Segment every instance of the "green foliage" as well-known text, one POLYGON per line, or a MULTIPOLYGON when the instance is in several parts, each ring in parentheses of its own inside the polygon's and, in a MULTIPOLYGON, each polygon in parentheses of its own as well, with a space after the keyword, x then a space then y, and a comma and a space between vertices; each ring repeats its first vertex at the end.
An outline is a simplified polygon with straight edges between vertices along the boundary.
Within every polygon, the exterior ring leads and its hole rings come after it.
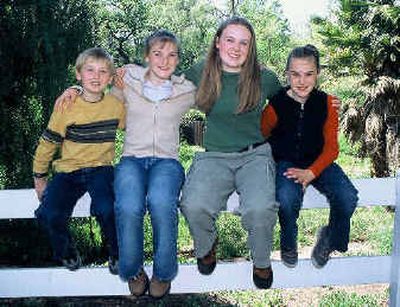
POLYGON ((290 34, 288 20, 284 18, 281 6, 278 1, 262 1, 246 0, 241 2, 238 8, 238 12, 249 20, 253 26, 256 34, 258 53, 260 62, 277 72, 279 76, 282 76, 285 68, 286 59, 291 48, 290 34))
POLYGON ((238 257, 248 257, 248 249, 246 244, 247 240, 247 233, 241 226, 240 217, 233 215, 229 213, 226 213, 221 215, 217 222, 217 227, 219 239, 218 248, 218 257, 222 259, 226 259, 238 257))
POLYGON ((28 1, 22 2, 5 0, 0 3, 0 41, 0 71, 2 78, 0 85, 0 132, 2 136, 0 142, 0 168, 5 171, 2 175, 0 185, 7 188, 18 188, 31 186, 31 161, 37 140, 50 115, 54 99, 66 85, 68 80, 68 68, 79 52, 93 43, 92 28, 92 18, 95 7, 92 1, 77 0, 69 1, 28 1))
POLYGON ((183 70, 189 67, 203 56, 208 48, 209 44, 217 26, 218 21, 215 17, 215 7, 211 5, 208 1, 184 0, 156 0, 152 2, 150 10, 150 21, 152 25, 152 30, 160 28, 168 29, 177 35, 181 42, 181 47, 180 63, 178 69, 183 70))
POLYGON ((374 307, 380 305, 377 303, 383 299, 376 295, 358 295, 355 293, 349 293, 342 291, 337 290, 325 295, 320 301, 318 306, 331 307, 329 306, 336 307, 358 307, 356 306, 365 307, 374 307))
POLYGON ((150 2, 139 0, 99 0, 99 9, 97 12, 98 18, 95 27, 97 29, 100 45, 110 51, 114 57, 116 64, 119 65, 136 62, 141 62, 143 55, 143 43, 145 38, 149 33, 150 22, 149 19, 149 10, 150 2))

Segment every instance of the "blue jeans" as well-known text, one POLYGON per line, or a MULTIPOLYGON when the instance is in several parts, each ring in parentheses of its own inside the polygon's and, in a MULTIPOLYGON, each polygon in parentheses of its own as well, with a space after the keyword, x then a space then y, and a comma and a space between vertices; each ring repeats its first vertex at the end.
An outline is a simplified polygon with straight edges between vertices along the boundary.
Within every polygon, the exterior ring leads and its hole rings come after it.
POLYGON ((174 159, 150 157, 138 158, 131 156, 122 158, 115 170, 115 184, 116 204, 115 209, 119 250, 119 272, 121 279, 126 281, 136 276, 142 268, 144 259, 143 252, 144 237, 143 228, 143 220, 147 209, 150 213, 153 235, 153 276, 162 281, 170 281, 176 276, 178 268, 177 257, 178 218, 177 211, 179 195, 184 179, 184 170, 180 163, 174 159))
MULTIPOLYGON (((318 191, 327 197, 330 207, 330 211, 328 227, 328 234, 331 249, 343 252, 347 251, 349 239, 350 227, 350 219, 356 207, 358 199, 357 191, 349 179, 340 167, 336 164, 332 163, 315 179, 311 183, 318 191)), ((279 220, 281 228, 280 240, 281 242, 281 250, 288 250, 297 249, 297 236, 298 232, 297 221, 302 204, 304 193, 301 185, 295 182, 291 179, 286 178, 283 174, 288 168, 297 166, 290 162, 282 161, 277 163, 276 190, 277 199, 280 204, 279 213, 279 220)))
POLYGON ((113 166, 84 168, 68 173, 57 173, 49 183, 43 195, 42 202, 39 207, 35 212, 39 225, 45 229, 48 235, 54 252, 54 256, 57 261, 68 256, 70 250, 73 246, 68 228, 68 222, 78 199, 87 191, 91 197, 91 204, 90 211, 91 215, 95 216, 100 226, 107 243, 109 255, 117 257, 118 253, 117 240, 114 215, 113 166))

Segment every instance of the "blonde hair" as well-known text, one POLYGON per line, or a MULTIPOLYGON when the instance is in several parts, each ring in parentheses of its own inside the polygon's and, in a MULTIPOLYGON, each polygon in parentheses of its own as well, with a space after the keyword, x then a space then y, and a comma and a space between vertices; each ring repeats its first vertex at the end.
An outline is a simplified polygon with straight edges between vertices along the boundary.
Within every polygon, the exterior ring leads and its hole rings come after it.
POLYGON ((261 77, 260 66, 257 57, 255 34, 253 27, 245 18, 235 16, 224 21, 219 27, 214 37, 212 44, 209 49, 204 66, 201 79, 196 96, 196 103, 201 110, 207 113, 210 111, 221 93, 222 83, 221 85, 222 66, 221 59, 219 55, 219 51, 216 45, 224 30, 230 25, 241 25, 248 29, 251 34, 249 45, 249 53, 240 71, 240 77, 238 86, 239 104, 235 113, 243 113, 252 109, 257 106, 261 97, 261 77))
POLYGON ((163 29, 161 29, 154 32, 146 38, 145 43, 144 51, 144 55, 145 57, 149 56, 151 48, 157 43, 161 43, 163 47, 165 43, 171 43, 176 46, 179 56, 180 50, 180 45, 179 41, 175 35, 171 32, 167 30, 163 29))
POLYGON ((93 59, 97 61, 105 61, 112 76, 113 75, 115 74, 115 67, 112 56, 107 52, 104 49, 97 47, 93 48, 87 49, 86 50, 79 54, 76 60, 75 67, 75 69, 79 72, 80 72, 83 66, 89 59, 93 59))

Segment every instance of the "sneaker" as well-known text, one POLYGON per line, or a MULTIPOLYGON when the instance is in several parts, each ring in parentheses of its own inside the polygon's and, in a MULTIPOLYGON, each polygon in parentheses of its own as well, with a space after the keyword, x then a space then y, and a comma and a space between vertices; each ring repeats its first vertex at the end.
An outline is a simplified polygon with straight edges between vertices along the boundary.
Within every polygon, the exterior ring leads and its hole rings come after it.
POLYGON ((271 266, 270 267, 264 268, 259 268, 253 267, 253 281, 257 288, 262 289, 268 289, 271 287, 273 280, 273 272, 271 266))
POLYGON ((330 258, 330 253, 334 251, 331 249, 328 234, 328 226, 324 226, 319 229, 317 237, 317 242, 313 249, 311 257, 312 264, 317 268, 319 269, 325 266, 328 261, 330 258))
POLYGON ((82 261, 80 256, 78 252, 75 250, 76 251, 71 251, 69 255, 66 257, 61 259, 62 265, 71 271, 74 271, 78 269, 82 266, 82 261))
POLYGON ((149 280, 147 275, 143 269, 141 269, 137 276, 128 280, 128 286, 131 294, 138 297, 143 295, 147 292, 149 285, 149 280))
POLYGON ((117 257, 113 256, 110 256, 108 260, 108 266, 110 273, 114 275, 118 275, 119 271, 118 266, 119 266, 119 262, 117 257))
POLYGON ((211 249, 207 255, 201 258, 197 258, 197 266, 200 273, 204 275, 210 275, 214 270, 216 266, 216 255, 217 239, 213 244, 211 249))
POLYGON ((282 263, 287 267, 289 268, 293 268, 297 266, 298 260, 298 253, 296 249, 292 249, 286 250, 282 248, 281 249, 281 253, 280 251, 281 259, 282 263))
POLYGON ((159 299, 160 299, 169 294, 171 287, 171 281, 164 281, 166 282, 161 281, 154 277, 152 277, 149 288, 149 294, 152 298, 159 299))

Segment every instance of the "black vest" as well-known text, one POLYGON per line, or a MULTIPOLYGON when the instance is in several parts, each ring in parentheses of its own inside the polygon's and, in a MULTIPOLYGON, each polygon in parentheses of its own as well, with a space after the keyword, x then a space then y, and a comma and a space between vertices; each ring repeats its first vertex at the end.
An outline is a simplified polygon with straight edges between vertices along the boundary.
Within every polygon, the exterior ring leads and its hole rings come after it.
POLYGON ((324 139, 323 130, 327 117, 327 94, 314 89, 305 104, 301 104, 291 98, 286 94, 287 88, 282 90, 271 99, 270 103, 273 107, 277 115, 278 121, 277 126, 275 127, 269 140, 272 147, 274 158, 277 162, 282 160, 294 163, 297 167, 306 168, 310 166, 318 157, 321 153, 324 145, 324 139))

